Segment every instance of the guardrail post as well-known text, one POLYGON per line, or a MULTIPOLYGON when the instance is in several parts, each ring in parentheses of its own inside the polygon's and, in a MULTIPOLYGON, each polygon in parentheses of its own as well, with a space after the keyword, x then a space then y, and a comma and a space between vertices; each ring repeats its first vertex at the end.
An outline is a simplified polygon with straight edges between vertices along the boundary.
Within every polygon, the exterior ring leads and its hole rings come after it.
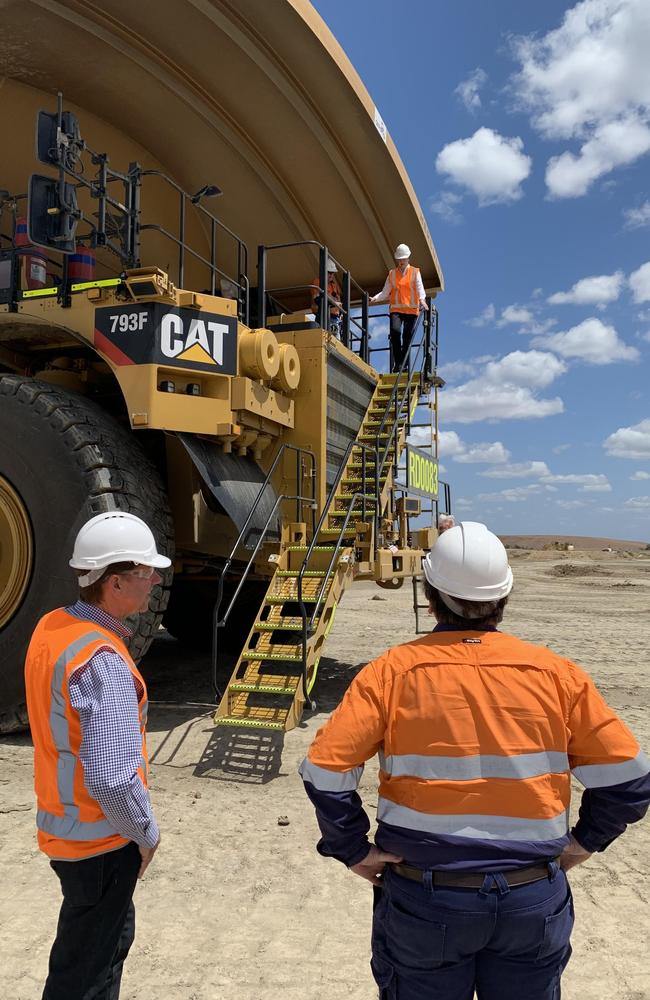
POLYGON ((368 331, 369 317, 368 313, 369 307, 369 294, 364 290, 362 300, 362 317, 361 324, 362 328, 361 335, 360 356, 364 362, 368 363, 369 359, 369 335, 368 331))
POLYGON ((258 245, 258 263, 257 267, 258 273, 257 302, 257 327, 266 327, 266 247, 262 245, 258 245))
POLYGON ((343 274, 342 293, 342 304, 343 310, 341 339, 343 344, 348 348, 350 347, 350 273, 347 269, 343 274))
POLYGON ((329 330, 329 324, 328 278, 327 263, 328 253, 327 248, 321 245, 319 253, 319 282, 321 290, 318 314, 318 322, 322 329, 329 330))

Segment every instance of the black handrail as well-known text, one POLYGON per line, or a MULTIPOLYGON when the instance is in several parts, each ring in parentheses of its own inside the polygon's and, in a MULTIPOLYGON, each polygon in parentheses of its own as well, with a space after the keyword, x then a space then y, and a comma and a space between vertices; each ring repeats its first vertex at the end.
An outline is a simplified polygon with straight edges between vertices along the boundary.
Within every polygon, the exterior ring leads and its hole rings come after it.
POLYGON ((265 536, 281 502, 285 500, 296 501, 297 521, 301 519, 303 504, 310 503, 312 510, 312 523, 315 519, 313 513, 315 506, 315 483, 316 457, 312 451, 285 443, 279 450, 270 468, 237 538, 229 556, 224 564, 219 578, 217 594, 213 611, 212 678, 213 690, 218 701, 222 696, 216 680, 217 671, 218 629, 225 625, 246 580, 265 536), (247 534, 250 524, 277 467, 285 451, 296 451, 296 485, 298 492, 295 496, 282 495, 277 498, 242 575, 223 617, 219 619, 219 613, 223 596, 225 578, 243 541, 247 534), (301 463, 303 454, 311 458, 312 497, 302 496, 300 492, 300 484, 303 474, 301 463))
POLYGON ((266 325, 266 307, 267 295, 283 292, 311 289, 319 292, 318 325, 325 330, 329 328, 329 306, 338 304, 327 291, 328 281, 327 262, 330 257, 343 273, 340 312, 342 320, 341 329, 341 342, 351 350, 352 341, 359 344, 358 354, 367 364, 368 360, 368 317, 369 293, 359 285, 348 270, 333 256, 326 246, 315 240, 305 240, 278 244, 258 245, 258 322, 261 327, 266 325), (319 285, 294 285, 277 288, 267 288, 267 256, 269 251, 292 249, 298 247, 317 247, 319 254, 319 285), (361 324, 352 314, 352 303, 361 303, 361 324), (351 324, 360 329, 360 333, 354 337, 351 330, 351 324), (358 295, 352 298, 352 287, 358 291, 358 295))

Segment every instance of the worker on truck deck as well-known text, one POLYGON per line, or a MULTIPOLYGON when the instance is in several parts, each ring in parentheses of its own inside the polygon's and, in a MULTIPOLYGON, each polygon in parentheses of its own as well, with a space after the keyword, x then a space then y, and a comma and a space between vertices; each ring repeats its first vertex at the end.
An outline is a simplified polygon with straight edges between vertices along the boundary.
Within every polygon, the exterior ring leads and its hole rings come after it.
MULTIPOLYGON (((328 257, 327 264, 328 279, 327 284, 327 297, 329 312, 329 329, 340 339, 341 325, 341 290, 337 276, 337 267, 332 258, 328 257)), ((320 291, 320 279, 317 277, 312 280, 311 287, 311 301, 313 313, 318 316, 323 292, 320 291)))
POLYGON ((410 248, 401 242, 394 251, 395 267, 389 271, 382 291, 368 299, 371 305, 388 301, 390 317, 390 339, 392 358, 392 370, 398 372, 408 354, 414 329, 419 312, 426 308, 425 293, 419 269, 410 264, 410 248))
POLYGON ((425 593, 438 624, 430 635, 393 648, 361 670, 327 724, 318 733, 300 770, 308 793, 315 806, 321 832, 318 853, 337 859, 375 886, 371 965, 382 1000, 471 1000, 475 990, 479 1000, 559 1000, 560 977, 570 955, 573 906, 566 871, 608 847, 630 824, 642 818, 650 802, 650 762, 629 730, 604 701, 587 674, 568 659, 497 630, 513 581, 504 546, 484 525, 466 521, 444 532, 424 561, 425 593), (375 845, 368 841, 369 822, 357 791, 365 761, 379 753, 380 781, 375 845), (585 786, 578 821, 568 832, 571 773, 585 786))
POLYGON ((79 530, 70 564, 76 571, 81 595, 75 604, 47 613, 36 626, 26 657, 26 694, 34 751, 38 841, 60 881, 63 899, 42 1000, 118 1000, 123 963, 134 939, 135 919, 132 899, 137 879, 143 875, 161 839, 147 791, 148 768, 145 735, 147 696, 146 685, 125 645, 130 633, 123 619, 147 609, 152 588, 162 581, 157 570, 170 566, 170 559, 158 553, 153 535, 145 523, 130 513, 112 512, 95 516, 79 530))

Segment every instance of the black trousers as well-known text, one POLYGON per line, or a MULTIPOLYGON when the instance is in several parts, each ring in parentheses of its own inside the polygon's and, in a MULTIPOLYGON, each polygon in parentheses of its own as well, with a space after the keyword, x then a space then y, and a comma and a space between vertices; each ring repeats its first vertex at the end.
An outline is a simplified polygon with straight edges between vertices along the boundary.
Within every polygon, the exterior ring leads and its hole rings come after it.
POLYGON ((398 371, 409 350, 414 327, 417 320, 417 314, 390 312, 390 339, 392 359, 392 371, 398 371))
POLYGON ((135 912, 132 900, 141 859, 137 845, 131 842, 123 848, 80 861, 50 861, 51 866, 59 878, 63 895, 56 936, 50 955, 49 969, 42 1000, 116 1000, 119 996, 122 967, 135 936, 135 912))

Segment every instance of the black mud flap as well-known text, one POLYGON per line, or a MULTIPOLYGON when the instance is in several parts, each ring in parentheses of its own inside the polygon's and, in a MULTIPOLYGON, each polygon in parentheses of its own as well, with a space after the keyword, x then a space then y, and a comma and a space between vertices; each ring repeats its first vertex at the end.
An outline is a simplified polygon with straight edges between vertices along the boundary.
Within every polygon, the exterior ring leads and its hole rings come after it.
MULTIPOLYGON (((180 439, 205 483, 215 498, 237 527, 241 531, 256 501, 260 498, 243 541, 245 548, 254 549, 278 499, 272 484, 268 484, 260 496, 266 475, 252 459, 225 453, 220 445, 186 433, 177 433, 180 439)), ((278 541, 280 536, 279 519, 276 512, 270 522, 265 537, 267 541, 278 541)))

